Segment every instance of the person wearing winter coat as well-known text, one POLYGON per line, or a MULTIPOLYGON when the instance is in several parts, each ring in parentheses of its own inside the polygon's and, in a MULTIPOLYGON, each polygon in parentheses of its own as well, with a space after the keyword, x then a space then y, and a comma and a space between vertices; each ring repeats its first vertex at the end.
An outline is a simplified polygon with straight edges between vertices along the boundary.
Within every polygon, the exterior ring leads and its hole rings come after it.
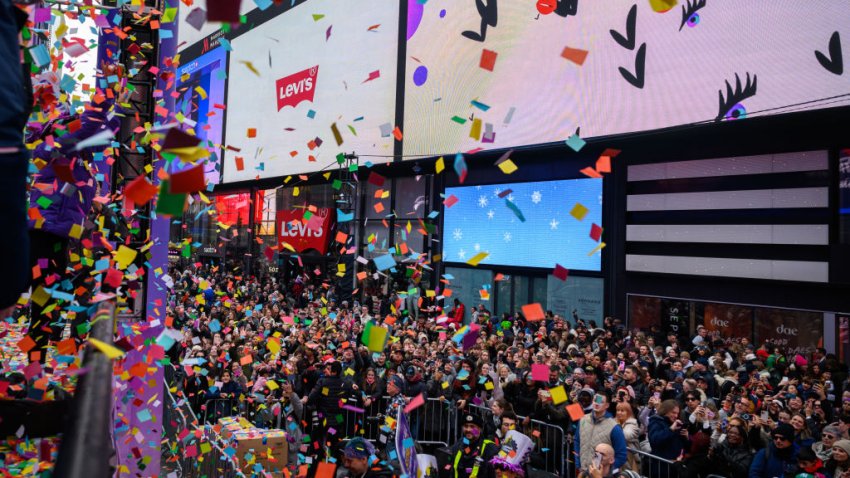
MULTIPOLYGON (((617 403, 615 419, 623 430, 623 434, 626 441, 628 450, 640 450, 640 436, 641 432, 640 427, 634 415, 634 411, 632 405, 627 402, 624 401, 617 403)), ((628 454, 627 464, 624 469, 640 472, 640 465, 639 456, 631 451, 628 454)))
POLYGON ((736 425, 729 425, 726 430, 725 440, 710 449, 709 454, 709 459, 719 467, 719 473, 729 478, 747 478, 749 473, 750 466, 754 457, 754 453, 748 444, 746 438, 747 432, 743 427, 736 425))
MULTIPOLYGON (((684 452, 689 446, 688 434, 687 429, 679 418, 680 409, 678 402, 674 399, 669 399, 661 403, 658 408, 657 414, 650 417, 647 431, 652 453, 668 460, 676 460, 683 456, 684 452)), ((663 462, 655 461, 651 463, 650 476, 677 476, 676 469, 663 462)))
POLYGON ((797 460, 798 446, 794 443, 795 434, 794 429, 788 424, 782 423, 771 433, 772 441, 766 448, 759 451, 755 456, 750 467, 749 478, 768 478, 792 476, 796 472, 798 465, 797 460))

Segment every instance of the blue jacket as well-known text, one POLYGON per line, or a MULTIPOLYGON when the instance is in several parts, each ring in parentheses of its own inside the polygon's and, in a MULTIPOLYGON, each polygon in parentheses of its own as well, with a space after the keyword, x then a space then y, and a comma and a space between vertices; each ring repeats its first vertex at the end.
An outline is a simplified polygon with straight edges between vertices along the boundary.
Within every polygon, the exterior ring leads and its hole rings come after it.
MULTIPOLYGON (((33 186, 30 197, 30 206, 38 209, 44 219, 40 230, 62 237, 68 237, 74 224, 82 226, 96 193, 96 180, 91 170, 93 168, 91 152, 102 147, 84 148, 85 152, 76 151, 75 147, 81 141, 89 138, 107 129, 115 132, 119 124, 118 118, 107 119, 107 113, 113 104, 113 100, 107 100, 82 113, 80 119, 81 125, 76 131, 59 136, 54 124, 48 127, 36 138, 30 140, 43 139, 52 134, 56 145, 52 148, 45 142, 40 143, 33 151, 33 161, 41 160, 46 163, 33 177, 33 186), (65 182, 57 171, 69 167, 73 178, 73 182, 65 182), (70 183, 71 190, 63 194, 62 190, 70 183)), ((35 220, 29 219, 29 229, 35 229, 35 220)))
MULTIPOLYGON (((613 469, 618 469, 625 465, 628 457, 627 443, 624 436, 622 429, 618 424, 611 429, 610 436, 611 445, 615 452, 615 459, 613 469)), ((580 420, 576 425, 574 444, 574 449, 578 451, 581 450, 580 441, 580 420)), ((576 464, 576 469, 581 469, 580 458, 580 453, 577 453, 575 458, 576 464)), ((603 418, 614 418, 607 411, 603 418)), ((592 420, 596 420, 595 417, 591 417, 592 420)))
POLYGON ((770 443, 767 448, 758 451, 751 464, 749 474, 749 478, 766 478, 783 477, 793 474, 797 469, 798 465, 796 456, 799 449, 796 444, 792 444, 790 455, 784 458, 780 457, 774 444, 770 443))
POLYGON ((667 417, 660 415, 653 415, 649 420, 647 431, 648 437, 653 454, 669 460, 674 460, 679 457, 689 444, 689 440, 680 434, 670 429, 672 423, 667 417))

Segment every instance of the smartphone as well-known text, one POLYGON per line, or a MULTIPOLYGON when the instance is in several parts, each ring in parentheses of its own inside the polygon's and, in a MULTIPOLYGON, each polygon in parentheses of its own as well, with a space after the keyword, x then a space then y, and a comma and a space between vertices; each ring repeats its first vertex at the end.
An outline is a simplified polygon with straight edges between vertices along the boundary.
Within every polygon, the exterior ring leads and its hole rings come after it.
POLYGON ((656 392, 652 395, 657 399, 660 399, 661 395, 661 393, 660 392, 656 392))
POLYGON ((596 452, 595 451, 593 460, 593 464, 596 469, 601 469, 601 465, 602 457, 601 453, 596 452))
POLYGON ((760 420, 762 421, 766 421, 769 419, 769 415, 767 411, 763 411, 760 415, 760 420))

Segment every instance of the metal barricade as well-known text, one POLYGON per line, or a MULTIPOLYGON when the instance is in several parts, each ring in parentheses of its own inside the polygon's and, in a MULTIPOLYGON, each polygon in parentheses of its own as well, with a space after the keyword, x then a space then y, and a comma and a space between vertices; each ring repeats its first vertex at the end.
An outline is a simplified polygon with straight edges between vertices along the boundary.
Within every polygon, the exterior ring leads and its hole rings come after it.
POLYGON ((537 420, 530 420, 529 424, 525 426, 524 433, 534 441, 535 445, 535 452, 541 463, 536 467, 552 473, 556 473, 560 476, 567 476, 567 461, 569 457, 570 444, 564 431, 561 427, 537 420))
POLYGON ((203 423, 216 423, 221 417, 241 416, 243 412, 241 399, 236 398, 220 398, 208 400, 204 406, 203 423))
POLYGON ((679 475, 676 461, 667 459, 639 450, 629 448, 628 452, 633 454, 640 458, 641 466, 640 475, 662 478, 677 478, 679 475))
POLYGON ((409 414, 412 425, 411 431, 417 442, 424 445, 436 445, 451 446, 455 442, 457 434, 457 409, 453 402, 436 398, 428 398, 422 406, 414 410, 409 414))

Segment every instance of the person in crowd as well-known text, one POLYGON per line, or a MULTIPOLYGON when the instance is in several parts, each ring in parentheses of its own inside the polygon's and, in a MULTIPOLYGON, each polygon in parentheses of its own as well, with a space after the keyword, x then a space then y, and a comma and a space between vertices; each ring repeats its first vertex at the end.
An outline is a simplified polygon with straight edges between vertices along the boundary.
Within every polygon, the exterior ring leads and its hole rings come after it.
POLYGON ((610 446, 615 450, 613 468, 618 469, 625 465, 628 457, 626 441, 622 429, 608 411, 609 399, 605 393, 597 393, 594 397, 592 406, 593 412, 585 416, 579 421, 575 431, 574 442, 575 450, 577 451, 576 468, 580 469, 583 463, 585 467, 591 463, 596 445, 603 443, 610 446))
POLYGON ((772 431, 772 443, 757 452, 750 466, 749 478, 764 478, 783 477, 794 473, 798 469, 797 454, 800 448, 794 443, 795 433, 793 427, 788 424, 781 424, 772 431))
POLYGON ((579 473, 579 478, 609 478, 615 476, 616 471, 615 464, 615 450, 609 445, 605 443, 600 443, 593 448, 593 457, 585 469, 581 469, 579 473))
MULTIPOLYGON (((687 428, 680 418, 680 410, 679 403, 673 399, 669 399, 662 402, 659 406, 656 414, 650 417, 647 432, 651 449, 654 454, 668 460, 681 460, 689 444, 687 428)), ((675 475, 675 470, 663 462, 657 461, 650 464, 650 474, 654 476, 675 475)))
MULTIPOLYGON (((633 406, 626 401, 621 401, 616 404, 616 412, 615 417, 618 424, 622 429, 628 450, 640 450, 640 440, 641 430, 634 413, 633 406)), ((624 469, 640 472, 640 465, 639 456, 635 453, 629 451, 627 462, 624 469)))
POLYGON ((462 436, 450 449, 451 464, 455 478, 465 478, 486 477, 491 475, 493 465, 489 462, 497 455, 499 449, 494 442, 483 437, 482 433, 483 421, 478 414, 465 414, 462 421, 462 436))
POLYGON ((797 454, 798 470, 798 475, 804 473, 808 475, 816 477, 821 476, 827 476, 827 471, 822 460, 819 459, 811 448, 801 448, 797 454))
POLYGON ((826 464, 826 470, 829 476, 836 478, 850 478, 850 440, 842 439, 835 442, 833 446, 833 452, 831 457, 826 464))
POLYGON ((818 458, 824 462, 827 462, 831 457, 834 444, 839 437, 840 433, 840 429, 835 425, 828 425, 823 430, 821 434, 821 441, 815 443, 811 446, 818 458))
POLYGON ((339 434, 328 432, 344 425, 338 420, 341 410, 341 400, 348 398, 354 390, 352 384, 340 376, 343 367, 339 361, 334 361, 326 364, 324 368, 324 375, 317 383, 308 396, 302 400, 303 405, 312 404, 316 410, 320 430, 318 434, 321 439, 321 445, 327 446, 328 450, 333 450, 335 445, 340 439, 339 434))
POLYGON ((720 442, 711 448, 709 452, 709 458, 712 464, 717 466, 719 474, 731 478, 745 478, 749 476, 750 466, 754 457, 754 453, 750 447, 746 439, 747 433, 744 423, 731 423, 726 427, 725 434, 725 439, 720 442))
POLYGON ((527 474, 527 467, 531 453, 535 446, 532 440, 527 436, 515 430, 510 430, 505 437, 496 456, 490 460, 490 464, 494 470, 495 478, 524 478, 527 474))
POLYGON ((342 464, 344 468, 337 475, 338 478, 392 478, 400 476, 391 470, 387 465, 375 456, 375 449, 373 445, 361 437, 354 437, 347 442, 343 450, 343 455, 342 464))

